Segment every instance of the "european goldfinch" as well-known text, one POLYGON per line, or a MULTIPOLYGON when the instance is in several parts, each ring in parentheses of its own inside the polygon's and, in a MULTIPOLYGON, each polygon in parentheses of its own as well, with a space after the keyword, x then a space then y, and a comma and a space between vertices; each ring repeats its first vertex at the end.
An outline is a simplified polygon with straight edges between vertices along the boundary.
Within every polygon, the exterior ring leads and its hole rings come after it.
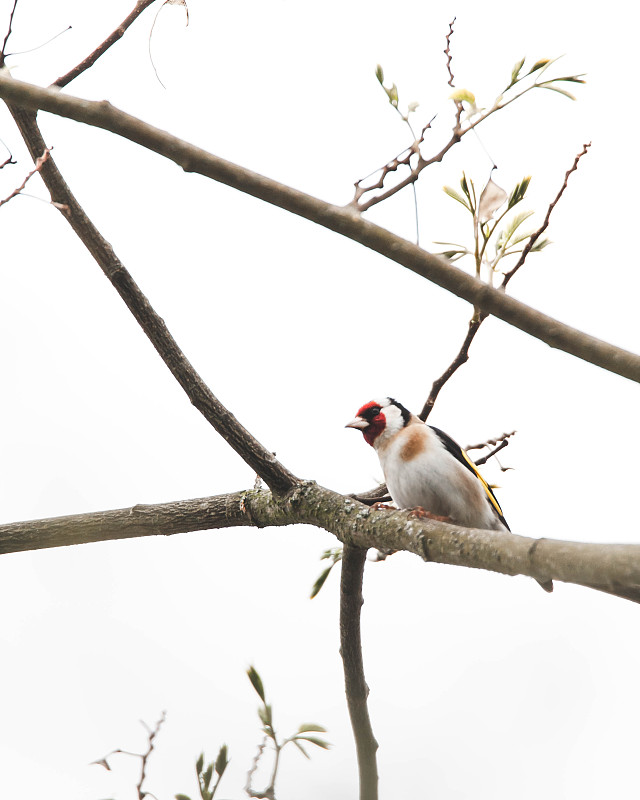
MULTIPOLYGON (((345 426, 361 430, 365 439, 377 452, 390 495, 399 508, 406 509, 420 507, 433 516, 442 517, 455 524, 480 529, 502 531, 510 530, 494 493, 463 449, 444 432, 425 423, 394 399, 388 397, 369 402, 360 408, 355 418, 345 426)), ((552 582, 540 583, 548 591, 552 591, 552 582)))

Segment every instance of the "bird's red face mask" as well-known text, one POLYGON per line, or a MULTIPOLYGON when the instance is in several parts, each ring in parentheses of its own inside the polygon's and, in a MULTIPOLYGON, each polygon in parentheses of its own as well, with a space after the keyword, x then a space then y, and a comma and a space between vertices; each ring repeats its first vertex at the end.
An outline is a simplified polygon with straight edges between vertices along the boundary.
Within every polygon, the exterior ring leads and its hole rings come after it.
POLYGON ((380 405, 373 400, 359 409, 355 418, 345 426, 361 430, 366 441, 372 446, 377 438, 382 432, 386 425, 386 419, 380 405))

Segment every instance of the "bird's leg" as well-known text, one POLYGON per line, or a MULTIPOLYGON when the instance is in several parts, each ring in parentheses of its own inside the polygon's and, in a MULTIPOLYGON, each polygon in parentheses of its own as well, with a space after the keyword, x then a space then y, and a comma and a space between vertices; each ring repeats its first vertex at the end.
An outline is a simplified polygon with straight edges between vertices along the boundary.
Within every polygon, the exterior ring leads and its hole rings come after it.
POLYGON ((409 516, 419 519, 430 519, 436 521, 440 521, 449 523, 453 523, 451 517, 432 514, 431 512, 427 511, 421 506, 417 506, 409 511, 409 516))

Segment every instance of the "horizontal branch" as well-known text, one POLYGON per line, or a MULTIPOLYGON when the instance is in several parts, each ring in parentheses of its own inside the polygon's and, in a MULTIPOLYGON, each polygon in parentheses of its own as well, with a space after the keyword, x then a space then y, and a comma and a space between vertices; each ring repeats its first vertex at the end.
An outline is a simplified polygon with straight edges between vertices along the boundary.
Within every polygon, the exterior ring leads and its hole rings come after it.
POLYGON ((186 171, 198 173, 314 222, 362 244, 420 275, 472 304, 535 337, 551 346, 634 381, 640 382, 640 356, 600 340, 537 311, 478 280, 440 258, 364 219, 352 209, 335 206, 227 161, 119 110, 106 101, 98 102, 84 100, 15 80, 6 74, 0 74, 0 96, 8 102, 27 108, 44 110, 110 131, 172 160, 186 171))
POLYGON ((524 537, 506 532, 486 531, 461 527, 430 519, 415 519, 407 512, 370 508, 356 501, 310 482, 300 484, 286 495, 275 495, 265 490, 256 490, 156 505, 139 505, 124 509, 0 525, 0 554, 117 539, 243 526, 264 527, 304 523, 323 528, 336 536, 341 542, 357 547, 411 552, 426 561, 487 570, 507 575, 525 575, 544 582, 551 579, 589 587, 640 603, 640 545, 620 544, 596 544, 524 537))

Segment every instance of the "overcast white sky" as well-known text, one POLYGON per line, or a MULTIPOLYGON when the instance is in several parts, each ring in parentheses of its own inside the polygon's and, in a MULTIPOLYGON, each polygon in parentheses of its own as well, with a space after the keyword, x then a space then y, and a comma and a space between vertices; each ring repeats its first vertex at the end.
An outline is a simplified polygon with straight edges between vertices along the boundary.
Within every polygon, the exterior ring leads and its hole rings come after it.
MULTIPOLYGON (((440 140, 450 115, 443 48, 449 21, 457 14, 453 47, 456 82, 489 106, 519 59, 564 56, 555 73, 589 73, 576 104, 548 91, 528 97, 480 129, 481 140, 499 166, 495 180, 509 190, 523 175, 533 175, 527 206, 542 216, 583 142, 594 142, 551 221, 552 246, 532 258, 509 288, 520 300, 628 349, 638 349, 637 160, 635 152, 638 9, 616 0, 587 10, 570 4, 368 2, 303 4, 288 0, 236 3, 189 0, 190 26, 179 8, 167 6, 158 19, 151 47, 166 90, 156 80, 147 53, 154 8, 69 92, 112 103, 240 164, 335 203, 348 203, 354 182, 407 146, 407 133, 374 79, 376 62, 399 87, 401 104, 419 100, 418 124, 438 112, 440 140)), ((260 670, 282 734, 306 720, 325 724, 334 747, 307 762, 294 751, 283 758, 278 798, 355 798, 356 770, 338 657, 337 573, 314 602, 307 599, 331 535, 302 526, 297 529, 220 531, 3 556, 0 565, 0 797, 18 800, 134 799, 138 764, 121 756, 110 773, 88 763, 115 748, 143 750, 146 738, 138 719, 153 723, 166 708, 168 717, 149 768, 148 791, 165 800, 180 792, 198 796, 192 765, 203 748, 212 758, 225 741, 233 758, 219 796, 238 799, 259 738, 255 696, 243 672, 251 662, 260 670)), ((367 488, 381 476, 375 455, 345 423, 370 397, 391 394, 416 411, 460 344, 470 312, 467 304, 351 242, 195 175, 108 134, 42 114, 43 133, 71 187, 218 397, 297 474, 343 492, 367 488)), ((572 799, 631 796, 637 787, 640 646, 638 606, 564 584, 547 597, 533 581, 421 563, 403 554, 367 568, 363 622, 372 719, 380 745, 381 797, 572 799)), ((3 374, 0 480, 0 519, 10 521, 203 496, 253 486, 253 474, 193 409, 102 274, 52 206, 21 197, 3 207, 0 310, 3 374)), ((638 386, 544 346, 497 320, 488 321, 474 344, 471 361, 443 391, 431 421, 465 444, 517 428, 518 434, 500 460, 513 471, 487 468, 514 533, 578 540, 638 542, 638 386)), ((83 58, 126 16, 134 1, 20 0, 8 51, 28 50, 71 24, 73 30, 37 52, 9 58, 16 77, 46 85, 83 58)), ((471 135, 444 164, 422 174, 418 191, 422 244, 470 235, 463 209, 441 192, 442 183, 456 184, 463 169, 481 184, 491 164, 471 135)), ((411 239, 414 233, 410 190, 371 212, 369 218, 411 239)), ((2 197, 18 185, 30 167, 13 122, 2 110, 0 135, 21 163, 0 173, 2 197)), ((5 29, 12 3, 1 0, 0 29, 5 29)), ((28 191, 44 198, 46 190, 34 179, 28 191)))

